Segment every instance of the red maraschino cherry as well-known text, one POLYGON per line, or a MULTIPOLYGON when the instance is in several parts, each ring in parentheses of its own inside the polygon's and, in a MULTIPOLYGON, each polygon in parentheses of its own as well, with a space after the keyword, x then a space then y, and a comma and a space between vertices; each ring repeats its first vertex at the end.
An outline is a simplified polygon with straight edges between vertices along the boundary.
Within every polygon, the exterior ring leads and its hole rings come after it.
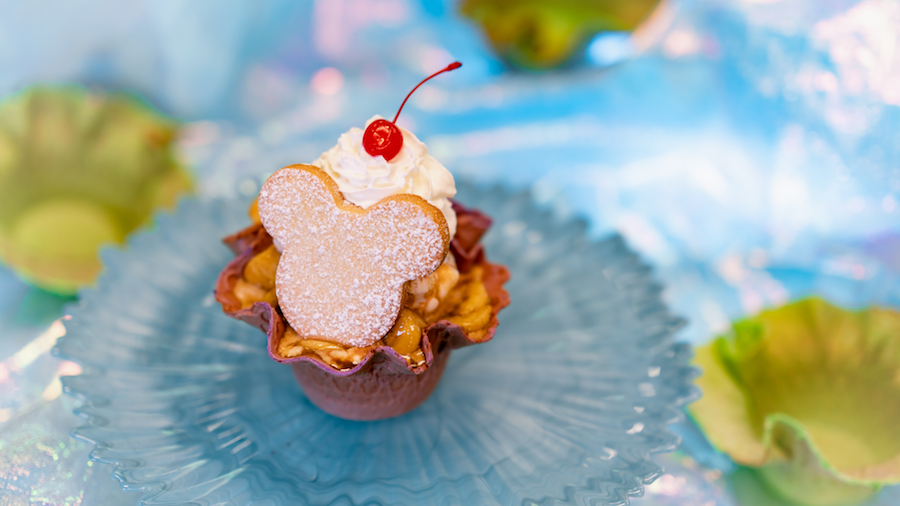
POLYGON ((410 96, 424 83, 439 74, 459 68, 463 64, 455 62, 427 77, 411 90, 402 103, 393 120, 378 119, 369 124, 364 133, 362 143, 365 150, 371 156, 382 155, 387 162, 394 158, 401 150, 403 143, 403 136, 396 124, 399 115, 410 96))

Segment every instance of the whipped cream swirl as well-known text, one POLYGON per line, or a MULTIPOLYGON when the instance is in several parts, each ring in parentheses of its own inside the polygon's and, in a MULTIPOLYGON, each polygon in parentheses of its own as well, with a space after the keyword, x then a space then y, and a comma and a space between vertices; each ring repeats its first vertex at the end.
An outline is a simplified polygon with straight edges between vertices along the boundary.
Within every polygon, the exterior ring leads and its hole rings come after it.
MULTIPOLYGON (((401 151, 389 163, 382 155, 370 156, 362 146, 363 129, 354 127, 340 136, 337 145, 322 154, 312 165, 322 169, 334 179, 346 200, 363 208, 368 208, 387 196, 405 193, 417 195, 441 211, 447 222, 451 239, 455 235, 457 219, 449 199, 456 194, 455 181, 449 171, 428 153, 427 147, 411 132, 398 127, 404 137, 401 151)), ((366 122, 366 126, 380 117, 376 115, 366 122)))

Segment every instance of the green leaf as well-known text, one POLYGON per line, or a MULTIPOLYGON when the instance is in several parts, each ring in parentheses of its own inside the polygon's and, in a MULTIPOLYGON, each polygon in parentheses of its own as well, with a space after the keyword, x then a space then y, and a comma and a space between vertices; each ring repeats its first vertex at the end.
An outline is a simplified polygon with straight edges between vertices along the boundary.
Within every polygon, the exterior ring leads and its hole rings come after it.
POLYGON ((42 288, 63 294, 70 294, 91 283, 101 268, 97 250, 107 243, 122 243, 128 233, 147 223, 158 208, 171 208, 179 196, 192 189, 192 178, 175 160, 172 144, 179 126, 176 122, 154 111, 138 99, 122 94, 107 95, 89 92, 79 86, 36 86, 0 101, 0 259, 27 280, 42 288))
POLYGON ((547 70, 563 65, 574 55, 597 33, 603 31, 632 31, 653 11, 660 0, 557 0, 550 2, 539 0, 464 0, 460 6, 460 13, 481 25, 498 55, 514 65, 530 70, 547 70))
POLYGON ((809 298, 735 322, 730 332, 698 350, 695 361, 704 371, 697 381, 704 395, 688 409, 713 445, 741 465, 756 468, 766 483, 783 497, 806 504, 826 505, 851 504, 873 493, 884 484, 900 483, 900 374, 900 313, 876 307, 857 312, 845 310, 818 298, 809 298))

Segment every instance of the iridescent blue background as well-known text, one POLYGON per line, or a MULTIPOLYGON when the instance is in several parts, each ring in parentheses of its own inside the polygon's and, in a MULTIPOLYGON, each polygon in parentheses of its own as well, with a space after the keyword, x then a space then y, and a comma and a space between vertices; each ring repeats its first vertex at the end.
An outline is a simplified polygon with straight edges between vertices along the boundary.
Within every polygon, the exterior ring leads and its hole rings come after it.
MULTIPOLYGON (((733 318, 813 292, 845 305, 900 304, 900 6, 892 0, 674 0, 663 5, 636 35, 607 34, 594 39, 577 61, 558 72, 537 74, 512 70, 492 55, 478 28, 456 15, 455 2, 435 0, 273 0, 265 2, 218 0, 87 0, 28 2, 0 0, 0 96, 35 82, 74 81, 100 88, 136 90, 165 112, 189 121, 180 145, 182 157, 196 168, 204 197, 254 193, 261 178, 288 163, 312 160, 342 133, 375 114, 391 115, 413 83, 455 59, 464 62, 463 69, 424 85, 406 108, 400 122, 424 140, 437 158, 460 177, 533 190, 537 200, 561 214, 586 216, 597 238, 618 231, 656 270, 671 309, 689 321, 679 338, 694 343, 705 342, 733 318)), ((0 500, 38 504, 133 504, 140 494, 121 492, 104 465, 88 463, 86 446, 65 435, 78 422, 70 413, 76 401, 60 396, 55 377, 78 369, 47 355, 56 334, 47 326, 62 314, 63 300, 27 287, 6 270, 0 270, 0 471, 0 500)), ((640 504, 733 504, 720 474, 729 464, 703 450, 702 439, 684 426, 689 454, 665 457, 671 472, 653 484, 640 504)), ((898 496, 891 490, 879 500, 888 505, 898 496)))

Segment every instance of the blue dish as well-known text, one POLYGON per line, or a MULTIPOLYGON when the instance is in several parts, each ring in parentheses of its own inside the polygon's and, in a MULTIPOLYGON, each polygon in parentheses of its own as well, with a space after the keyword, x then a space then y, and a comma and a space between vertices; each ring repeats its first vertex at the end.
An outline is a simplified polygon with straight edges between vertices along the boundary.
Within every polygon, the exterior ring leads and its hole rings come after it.
POLYGON ((462 202, 492 215, 495 224, 484 240, 490 259, 510 267, 512 305, 501 313, 499 331, 491 343, 455 351, 437 390, 421 407, 402 417, 376 422, 350 422, 327 415, 307 401, 288 367, 274 362, 266 355, 264 334, 223 314, 211 293, 218 273, 232 256, 219 239, 247 224, 245 201, 185 202, 174 216, 162 217, 156 231, 135 237, 127 251, 105 251, 106 270, 96 288, 83 293, 55 353, 82 365, 85 373, 65 379, 65 392, 85 400, 78 413, 89 421, 73 435, 96 445, 92 458, 117 465, 116 476, 125 488, 144 490, 144 504, 522 504, 624 504, 662 473, 649 454, 674 449, 679 441, 667 426, 681 417, 680 407, 694 396, 689 346, 673 342, 672 335, 682 322, 667 312, 650 272, 617 236, 597 243, 587 239, 582 221, 562 222, 535 208, 529 194, 511 194, 499 189, 483 189, 460 183, 462 202))

